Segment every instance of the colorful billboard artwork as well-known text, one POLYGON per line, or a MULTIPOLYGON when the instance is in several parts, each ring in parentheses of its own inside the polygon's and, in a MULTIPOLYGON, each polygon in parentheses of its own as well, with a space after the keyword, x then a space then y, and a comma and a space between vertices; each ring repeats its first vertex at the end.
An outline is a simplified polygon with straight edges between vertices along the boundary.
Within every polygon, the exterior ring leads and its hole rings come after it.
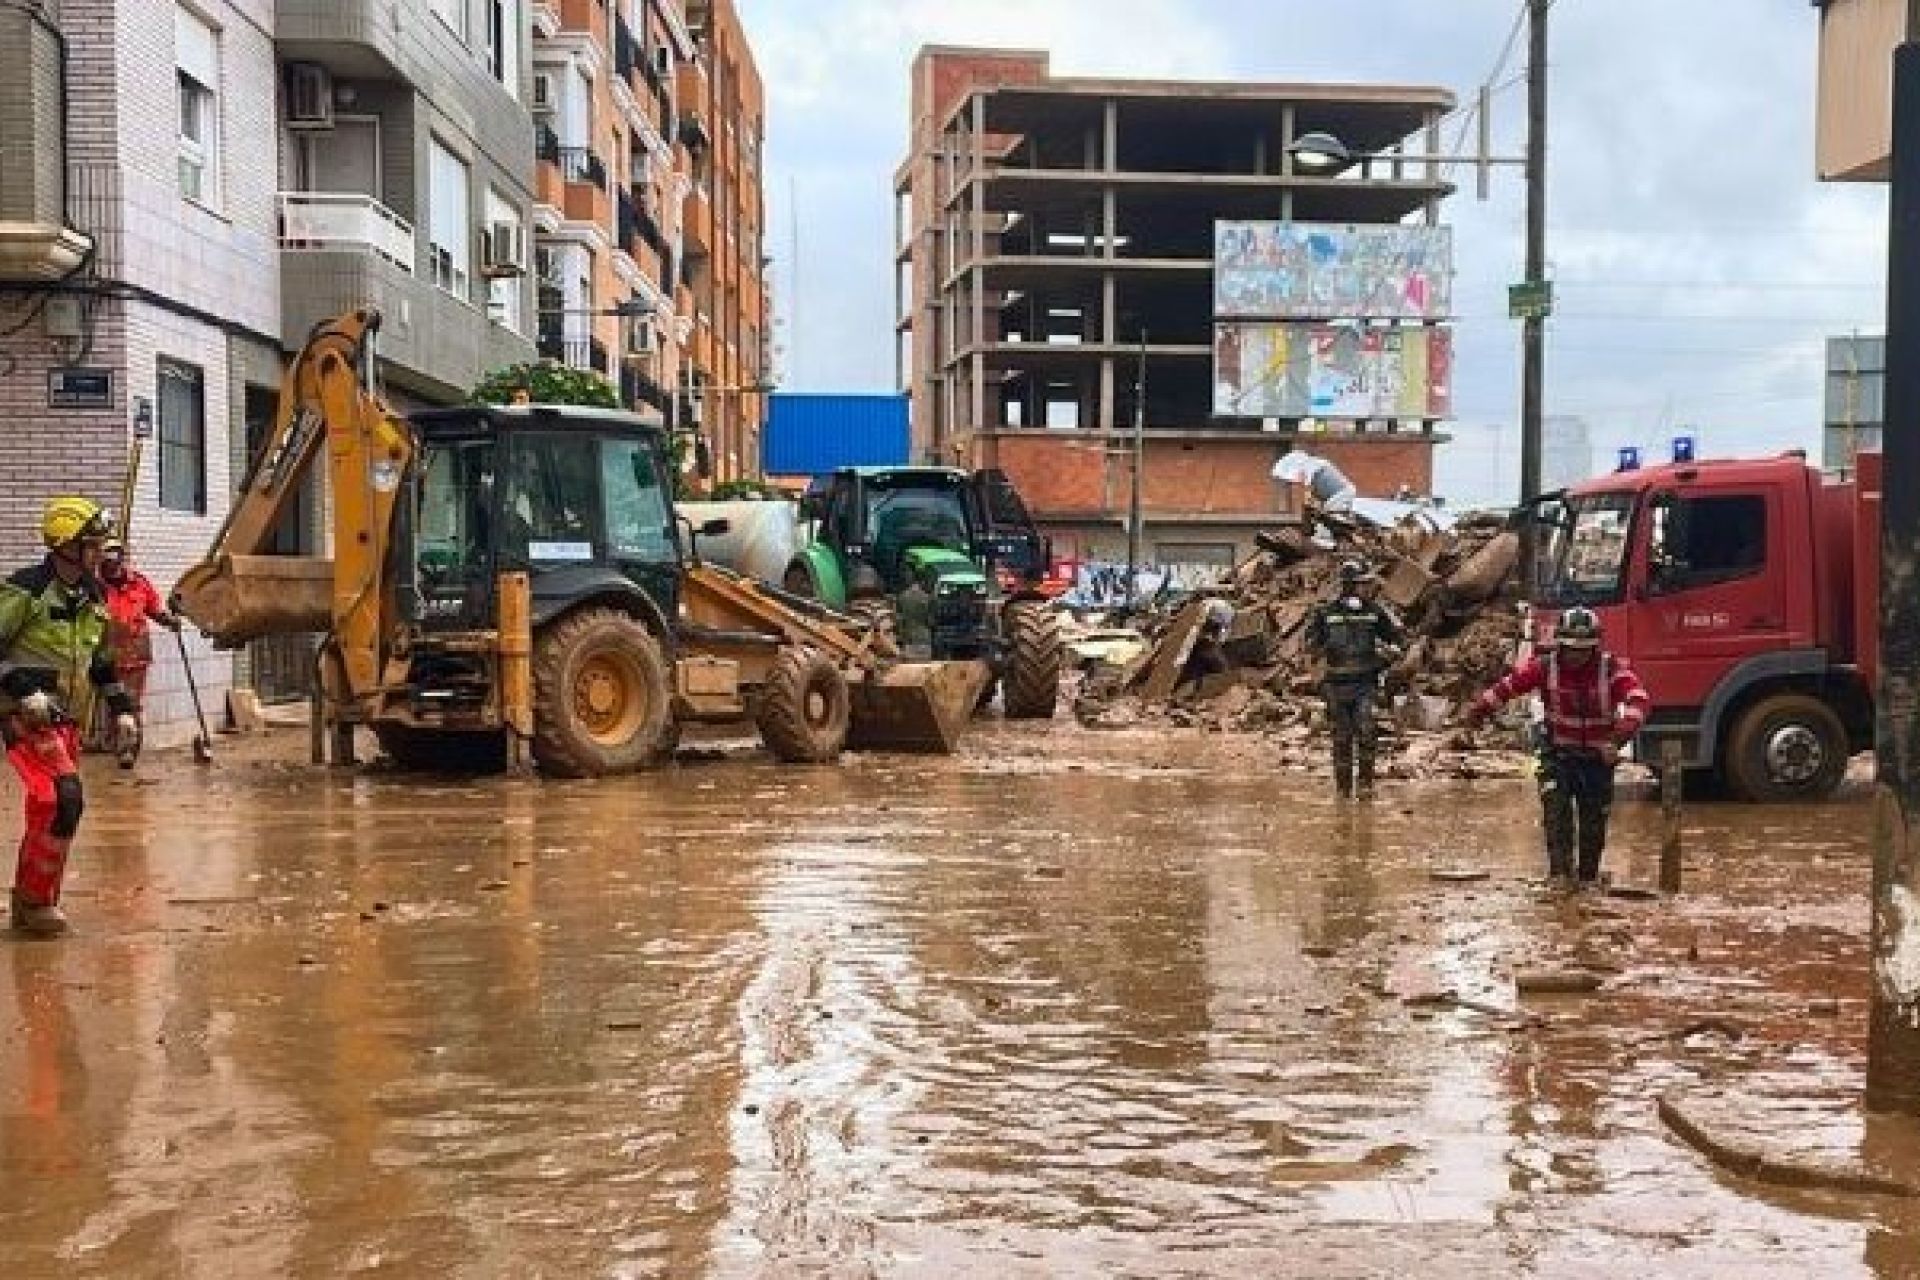
POLYGON ((1248 418, 1320 418, 1354 420, 1438 420, 1451 413, 1451 330, 1441 327, 1398 327, 1230 322, 1216 325, 1214 414, 1218 416, 1248 418))
POLYGON ((1215 264, 1216 314, 1223 317, 1311 320, 1357 319, 1442 320, 1450 316, 1452 275, 1451 228, 1401 225, 1375 226, 1266 222, 1217 222, 1215 264))

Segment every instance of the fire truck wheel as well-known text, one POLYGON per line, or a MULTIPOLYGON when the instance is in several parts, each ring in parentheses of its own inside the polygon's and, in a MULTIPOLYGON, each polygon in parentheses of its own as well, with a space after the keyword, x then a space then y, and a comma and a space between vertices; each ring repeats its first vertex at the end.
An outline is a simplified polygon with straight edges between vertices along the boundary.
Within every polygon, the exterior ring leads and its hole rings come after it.
POLYGON ((1800 694, 1776 694, 1760 700, 1741 714, 1729 735, 1725 759, 1726 777, 1737 797, 1758 802, 1814 801, 1827 798, 1837 789, 1845 773, 1849 759, 1847 733, 1838 715, 1820 699, 1800 694))

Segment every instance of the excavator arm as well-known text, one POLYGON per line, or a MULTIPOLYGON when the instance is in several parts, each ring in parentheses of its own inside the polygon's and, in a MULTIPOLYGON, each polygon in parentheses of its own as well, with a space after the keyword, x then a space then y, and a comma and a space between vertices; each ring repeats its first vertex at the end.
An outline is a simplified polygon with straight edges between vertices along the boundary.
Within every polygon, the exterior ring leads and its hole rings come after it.
POLYGON ((268 635, 326 631, 338 660, 334 696, 350 701, 370 697, 380 685, 385 643, 396 622, 388 562, 394 535, 394 513, 417 452, 412 432, 371 385, 372 341, 382 318, 368 308, 318 324, 282 378, 273 437, 255 459, 228 516, 203 561, 180 578, 172 605, 224 648, 268 635), (327 455, 331 502, 332 559, 266 554, 276 530, 323 447, 327 455))

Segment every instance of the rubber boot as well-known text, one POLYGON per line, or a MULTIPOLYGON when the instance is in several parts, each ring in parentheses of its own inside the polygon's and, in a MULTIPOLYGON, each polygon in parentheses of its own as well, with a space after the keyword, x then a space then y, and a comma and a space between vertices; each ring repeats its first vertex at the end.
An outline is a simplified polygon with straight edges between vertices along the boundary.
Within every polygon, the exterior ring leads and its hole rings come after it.
POLYGON ((11 923, 14 930, 29 936, 48 938, 62 935, 68 931, 68 919, 57 905, 37 903, 30 900, 17 889, 10 893, 11 923))

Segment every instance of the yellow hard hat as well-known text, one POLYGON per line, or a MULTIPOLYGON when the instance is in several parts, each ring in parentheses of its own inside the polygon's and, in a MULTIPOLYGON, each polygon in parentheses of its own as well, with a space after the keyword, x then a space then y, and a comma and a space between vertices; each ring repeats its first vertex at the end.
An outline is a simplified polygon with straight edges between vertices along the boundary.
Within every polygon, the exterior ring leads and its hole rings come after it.
POLYGON ((62 547, 78 539, 89 537, 104 538, 110 534, 110 526, 103 510, 98 504, 84 497, 62 496, 49 500, 43 512, 42 531, 44 544, 50 548, 62 547))

